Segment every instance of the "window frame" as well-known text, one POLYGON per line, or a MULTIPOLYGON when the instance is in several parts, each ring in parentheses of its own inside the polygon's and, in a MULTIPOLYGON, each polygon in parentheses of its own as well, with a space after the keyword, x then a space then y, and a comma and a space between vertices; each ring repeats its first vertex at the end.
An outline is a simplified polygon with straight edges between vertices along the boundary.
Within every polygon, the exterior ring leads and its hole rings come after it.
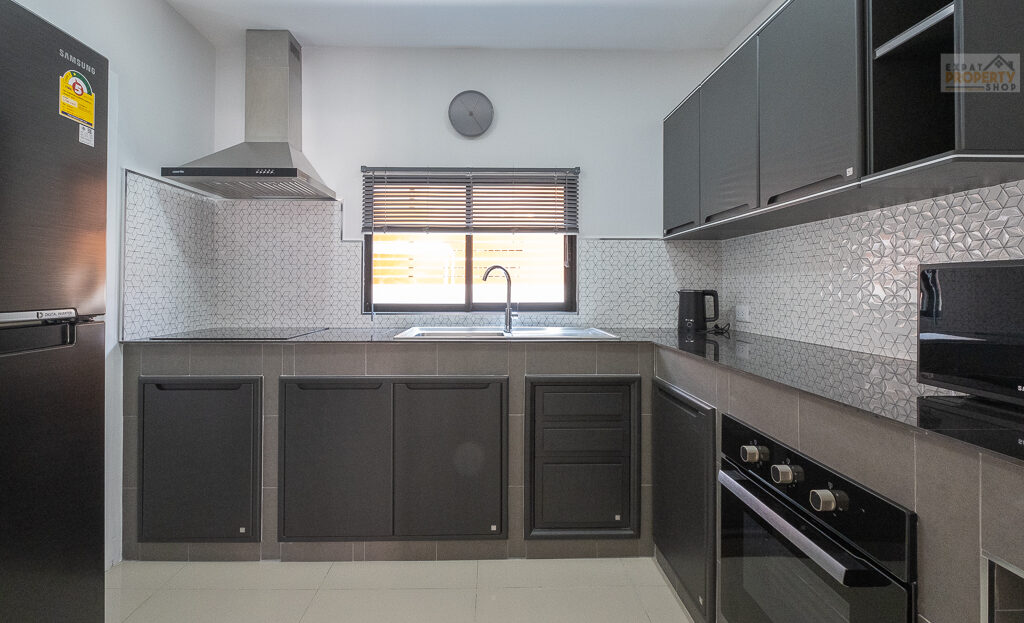
MULTIPOLYGON (((472 263, 473 259, 473 233, 466 233, 466 277, 464 302, 460 304, 373 304, 373 233, 364 233, 363 238, 363 297, 362 314, 405 314, 499 312, 505 309, 505 303, 477 303, 473 301, 472 263)), ((564 269, 564 282, 565 294, 563 303, 536 303, 512 301, 514 310, 521 312, 578 313, 577 278, 577 235, 564 234, 565 256, 568 261, 564 269)))

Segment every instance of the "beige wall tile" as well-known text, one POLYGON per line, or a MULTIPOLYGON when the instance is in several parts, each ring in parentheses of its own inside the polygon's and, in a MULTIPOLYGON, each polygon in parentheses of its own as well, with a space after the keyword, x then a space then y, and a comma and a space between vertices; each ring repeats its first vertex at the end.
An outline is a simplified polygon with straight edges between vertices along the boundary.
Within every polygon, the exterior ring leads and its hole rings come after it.
POLYGON ((799 409, 800 450, 845 475, 911 509, 915 503, 915 434, 910 428, 801 392, 799 409))
POLYGON ((933 623, 979 623, 981 591, 980 578, 979 474, 980 464, 978 452, 963 444, 932 434, 917 434, 917 498, 919 557, 919 612, 933 623))
POLYGON ((785 443, 799 448, 799 417, 798 412, 799 394, 797 390, 763 380, 746 374, 732 373, 729 380, 729 414, 740 419, 785 443))
POLYGON ((1019 568, 1024 568, 1024 465, 999 458, 983 453, 981 471, 981 514, 982 548, 987 552, 1019 568))
POLYGON ((692 356, 681 353, 673 349, 658 347, 656 353, 655 375, 659 378, 686 391, 696 397, 706 402, 711 403, 715 402, 717 390, 715 378, 715 369, 713 365, 700 361, 692 356))

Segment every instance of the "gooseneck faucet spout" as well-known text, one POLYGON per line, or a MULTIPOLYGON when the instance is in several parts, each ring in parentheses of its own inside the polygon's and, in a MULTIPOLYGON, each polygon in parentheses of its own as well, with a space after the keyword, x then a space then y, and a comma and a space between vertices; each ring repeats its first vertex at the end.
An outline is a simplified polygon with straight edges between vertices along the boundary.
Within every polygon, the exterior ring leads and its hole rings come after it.
POLYGON ((504 329, 505 333, 512 333, 512 310, 511 306, 512 292, 512 282, 510 274, 503 266, 497 265, 493 265, 486 270, 483 276, 483 281, 487 281, 492 271, 499 270, 504 273, 507 283, 507 292, 505 314, 505 322, 504 329))

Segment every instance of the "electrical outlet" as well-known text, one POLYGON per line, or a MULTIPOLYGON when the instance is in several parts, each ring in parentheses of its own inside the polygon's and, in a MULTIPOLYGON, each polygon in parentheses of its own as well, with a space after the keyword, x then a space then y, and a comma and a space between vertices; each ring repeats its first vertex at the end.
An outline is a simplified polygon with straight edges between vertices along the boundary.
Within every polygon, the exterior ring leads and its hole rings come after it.
POLYGON ((738 341, 735 347, 735 351, 738 358, 744 360, 748 360, 750 357, 750 344, 742 341, 738 341))
POLYGON ((737 304, 735 307, 735 316, 737 322, 750 322, 750 310, 748 305, 744 304, 737 304))

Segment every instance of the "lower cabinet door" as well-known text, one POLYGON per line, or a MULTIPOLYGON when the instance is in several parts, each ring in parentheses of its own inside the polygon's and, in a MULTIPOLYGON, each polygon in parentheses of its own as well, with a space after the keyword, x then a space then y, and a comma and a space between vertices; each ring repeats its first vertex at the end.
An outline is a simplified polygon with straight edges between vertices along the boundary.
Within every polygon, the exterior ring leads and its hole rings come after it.
POLYGON ((568 528, 589 529, 598 528, 619 529, 628 526, 630 502, 630 471, 628 458, 602 458, 590 459, 537 459, 536 471, 534 521, 534 528, 568 528))
POLYGON ((392 535, 392 384, 383 380, 307 378, 284 381, 281 386, 282 402, 279 443, 281 468, 279 488, 281 515, 281 539, 324 540, 392 535))
POLYGON ((691 613, 699 613, 704 621, 714 621, 715 573, 715 503, 716 482, 714 449, 715 411, 672 388, 655 381, 652 400, 652 428, 653 540, 670 567, 669 580, 691 613))
POLYGON ((139 439, 140 455, 139 541, 144 542, 197 541, 259 541, 260 442, 260 383, 258 378, 198 377, 144 378, 140 380, 141 404, 139 439))
POLYGON ((395 384, 394 409, 395 426, 394 437, 394 524, 396 536, 500 536, 505 534, 504 523, 505 381, 428 381, 408 382, 395 384))

